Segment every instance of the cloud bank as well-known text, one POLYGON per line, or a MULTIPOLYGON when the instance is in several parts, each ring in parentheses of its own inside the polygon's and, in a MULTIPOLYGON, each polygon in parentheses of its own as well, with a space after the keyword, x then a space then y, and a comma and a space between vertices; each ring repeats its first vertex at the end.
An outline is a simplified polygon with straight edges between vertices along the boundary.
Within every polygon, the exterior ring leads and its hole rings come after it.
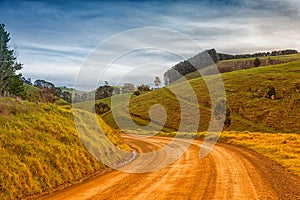
MULTIPOLYGON (((289 48, 300 49, 300 23, 299 4, 297 0, 267 0, 263 1, 255 0, 242 0, 162 1, 50 1, 12 1, 1 1, 0 12, 0 21, 6 25, 6 29, 11 33, 11 47, 17 46, 18 58, 20 62, 24 63, 23 75, 35 79, 39 78, 51 81, 58 85, 64 85, 72 87, 77 74, 85 60, 92 50, 112 35, 135 28, 150 27, 160 27, 178 31, 197 41, 204 48, 216 48, 219 52, 232 53, 249 53, 289 48)), ((128 75, 129 78, 123 81, 130 81, 137 84, 143 81, 150 82, 157 75, 162 76, 163 72, 182 58, 160 50, 150 49, 128 54, 126 61, 141 59, 146 62, 160 61, 160 67, 156 66, 154 70, 142 70, 128 75)), ((131 64, 118 63, 105 78, 112 84, 116 83, 118 77, 122 77, 124 72, 119 67, 127 69, 131 64)), ((185 40, 173 40, 176 44, 186 51, 185 56, 191 56, 197 53, 187 45, 185 40)), ((129 41, 125 45, 131 46, 135 41, 129 41)), ((115 51, 113 49, 107 49, 107 53, 115 51)), ((170 38, 158 38, 162 41, 170 38)), ((144 69, 147 69, 147 63, 145 63, 144 69)))

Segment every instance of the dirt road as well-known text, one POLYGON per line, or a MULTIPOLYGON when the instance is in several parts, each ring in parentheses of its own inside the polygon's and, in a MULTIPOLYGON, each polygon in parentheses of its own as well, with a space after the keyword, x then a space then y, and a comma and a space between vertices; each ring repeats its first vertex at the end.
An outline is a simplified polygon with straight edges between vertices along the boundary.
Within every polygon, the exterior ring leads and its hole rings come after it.
MULTIPOLYGON (((152 172, 142 173, 127 173, 117 170, 113 170, 88 180, 82 183, 74 185, 65 189, 44 197, 41 199, 115 199, 129 200, 136 199, 210 199, 296 199, 300 199, 300 182, 299 177, 287 173, 285 169, 272 161, 251 151, 240 148, 222 144, 218 144, 210 154, 204 158, 200 159, 198 155, 201 145, 201 141, 194 141, 183 155, 173 163, 164 168, 152 172)), ((167 138, 153 137, 150 139, 126 137, 126 140, 140 152, 150 152, 159 149, 171 140, 167 138)), ((164 160, 166 156, 161 153, 149 162, 153 163, 164 160)))

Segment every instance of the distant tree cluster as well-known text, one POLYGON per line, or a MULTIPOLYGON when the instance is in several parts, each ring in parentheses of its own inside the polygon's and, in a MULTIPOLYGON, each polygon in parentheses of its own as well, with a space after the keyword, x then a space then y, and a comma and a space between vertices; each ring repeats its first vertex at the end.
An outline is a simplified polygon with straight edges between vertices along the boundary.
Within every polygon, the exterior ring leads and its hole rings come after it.
POLYGON ((122 88, 122 93, 124 94, 129 93, 133 93, 135 89, 135 86, 133 84, 129 83, 125 83, 123 87, 122 88))
POLYGON ((177 64, 171 68, 165 73, 164 74, 164 79, 165 85, 167 85, 174 82, 179 79, 183 76, 187 74, 197 70, 190 62, 186 60, 187 61, 183 61, 177 64))
POLYGON ((243 54, 235 55, 220 53, 218 53, 218 61, 225 60, 236 59, 249 58, 264 57, 273 56, 286 55, 293 54, 297 54, 298 52, 297 50, 289 49, 285 50, 281 50, 269 52, 262 52, 251 54, 243 54))
POLYGON ((164 79, 165 85, 167 85, 174 82, 187 74, 206 67, 216 63, 219 59, 218 53, 217 53, 215 49, 210 49, 202 52, 187 60, 181 62, 177 64, 170 69, 165 73, 164 74, 164 79))
POLYGON ((139 86, 136 88, 140 91, 151 91, 151 89, 149 85, 148 85, 143 84, 139 86))

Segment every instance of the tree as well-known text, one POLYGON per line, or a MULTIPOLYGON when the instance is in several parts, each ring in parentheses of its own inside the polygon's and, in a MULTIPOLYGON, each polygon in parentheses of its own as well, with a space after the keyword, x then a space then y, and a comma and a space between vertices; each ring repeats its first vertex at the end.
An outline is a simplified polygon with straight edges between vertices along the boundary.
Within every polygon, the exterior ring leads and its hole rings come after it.
POLYGON ((140 91, 151 91, 150 86, 149 85, 145 85, 143 84, 139 86, 136 88, 140 91))
POLYGON ((58 87, 55 87, 55 95, 59 97, 63 96, 62 95, 62 89, 58 87))
POLYGON ((110 109, 109 105, 106 105, 108 104, 101 102, 99 102, 95 104, 95 110, 96 114, 100 115, 105 113, 109 111, 110 111, 110 109))
POLYGON ((135 90, 133 93, 133 95, 138 96, 140 95, 140 91, 139 90, 135 90))
POLYGON ((110 97, 112 96, 114 89, 113 87, 108 85, 103 85, 105 86, 99 86, 101 87, 97 88, 95 96, 96 100, 105 98, 110 97))
POLYGON ((259 58, 255 58, 254 62, 253 63, 255 67, 256 67, 260 66, 261 62, 259 58))
POLYGON ((62 98, 66 101, 71 103, 72 101, 72 96, 70 92, 66 91, 65 91, 63 92, 62 93, 62 98))
POLYGON ((53 83, 43 80, 37 79, 39 80, 37 80, 34 82, 34 86, 40 88, 46 88, 55 90, 55 85, 53 83))
POLYGON ((206 51, 214 62, 217 63, 219 61, 219 57, 217 51, 214 49, 208 49, 210 50, 206 50, 206 51))
POLYGON ((154 82, 154 84, 157 88, 160 84, 161 86, 161 81, 159 77, 157 76, 156 75, 154 82))
POLYGON ((231 124, 231 110, 227 103, 226 99, 222 98, 218 98, 216 102, 216 106, 213 112, 214 117, 218 120, 223 119, 224 119, 224 124, 225 128, 230 126, 231 124))
POLYGON ((130 83, 125 83, 123 87, 122 88, 122 92, 123 94, 128 93, 133 93, 135 89, 134 85, 130 83))
POLYGON ((56 93, 57 91, 54 84, 50 82, 43 80, 42 80, 39 79, 34 82, 34 86, 39 88, 40 90, 40 99, 44 102, 49 102, 53 103, 55 100, 56 93))
POLYGON ((114 87, 114 94, 120 94, 120 88, 118 87, 114 87))
POLYGON ((20 74, 16 74, 17 71, 22 69, 22 64, 18 63, 15 54, 14 50, 9 49, 8 44, 10 40, 10 38, 9 33, 5 30, 5 26, 4 24, 0 24, 0 94, 4 92, 2 91, 7 91, 18 96, 22 96, 24 92, 23 82, 21 79, 22 75, 20 74))

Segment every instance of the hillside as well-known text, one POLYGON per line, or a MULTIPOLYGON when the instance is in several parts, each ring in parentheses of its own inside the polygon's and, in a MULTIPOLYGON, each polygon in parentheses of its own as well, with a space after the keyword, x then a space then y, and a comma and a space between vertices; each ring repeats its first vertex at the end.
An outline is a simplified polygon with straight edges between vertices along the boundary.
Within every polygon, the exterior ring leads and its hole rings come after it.
MULTIPOLYGON (((79 109, 85 110, 91 112, 93 112, 92 108, 94 103, 98 103, 101 102, 106 104, 112 107, 111 104, 112 104, 111 99, 113 97, 107 97, 107 98, 96 100, 87 101, 75 103, 74 102, 73 106, 79 109)), ((122 105, 123 101, 122 103, 123 98, 128 98, 133 96, 134 95, 127 93, 129 94, 121 94, 113 96, 114 100, 114 107, 118 107, 118 106, 122 105)))
MULTIPOLYGON (((59 106, 52 104, 38 104, 10 99, 0 98, 0 183, 0 199, 14 199, 39 194, 46 191, 50 191, 59 186, 72 183, 102 170, 106 168, 103 164, 97 161, 84 147, 81 140, 78 136, 70 106, 59 106)), ((106 126, 102 119, 97 118, 107 136, 113 144, 128 151, 131 149, 125 144, 117 132, 106 126)), ((96 146, 100 142, 105 145, 104 140, 100 137, 96 137, 94 132, 83 124, 81 125, 92 139, 90 146, 95 154, 102 155, 100 151, 104 151, 96 146)), ((94 119, 91 113, 75 110, 75 112, 82 112, 89 122, 94 119)), ((107 152, 107 158, 103 159, 110 159, 110 154, 107 152)), ((83 138, 83 141, 89 142, 88 138, 83 138)))
MULTIPOLYGON (((242 58, 242 59, 222 60, 215 64, 220 72, 220 73, 224 73, 234 71, 245 69, 253 68, 254 67, 253 63, 254 63, 255 58, 242 58)), ((266 66, 280 64, 297 61, 298 60, 300 60, 300 54, 298 53, 299 54, 284 55, 268 57, 258 57, 261 63, 259 67, 266 66)), ((183 78, 188 80, 200 77, 199 73, 196 71, 197 72, 192 72, 185 75, 186 76, 183 78)), ((205 73, 209 73, 208 71, 204 70, 201 72, 205 73)), ((183 79, 179 79, 177 82, 183 80, 183 79)))
POLYGON ((164 73, 165 84, 169 84, 187 79, 196 78, 202 76, 195 70, 201 70, 201 74, 210 75, 215 74, 215 71, 210 70, 207 66, 212 65, 216 65, 220 73, 230 72, 243 69, 247 69, 257 67, 254 64, 255 59, 258 58, 260 62, 258 66, 265 66, 285 63, 300 60, 300 54, 295 50, 286 50, 286 52, 278 51, 263 53, 248 54, 236 55, 231 55, 227 54, 217 53, 215 49, 211 49, 200 53, 184 61, 177 64, 164 73), (180 78, 184 75, 184 79, 180 78))
MULTIPOLYGON (((222 74, 225 87, 228 104, 231 109, 232 124, 228 130, 268 132, 289 132, 300 133, 300 115, 299 111, 300 107, 300 61, 281 64, 236 71, 222 74), (264 96, 270 86, 275 87, 277 99, 266 98, 264 96)), ((131 100, 130 105, 130 112, 131 116, 136 123, 142 125, 147 125, 149 122, 149 108, 153 105, 159 103, 166 108, 167 115, 167 119, 163 130, 168 131, 177 130, 180 123, 180 107, 178 99, 169 89, 175 89, 181 92, 181 97, 188 104, 189 98, 193 95, 185 92, 184 81, 137 97, 131 100)), ((207 130, 209 119, 210 121, 210 98, 203 78, 196 78, 189 81, 195 92, 199 101, 200 113, 200 124, 199 131, 207 130)), ((117 108, 119 114, 118 118, 122 123, 122 128, 132 129, 128 124, 130 124, 125 116, 126 112, 122 106, 117 108)), ((110 111, 103 116, 105 121, 113 127, 118 128, 110 111)), ((214 75, 205 77, 206 81, 214 81, 214 75)), ((191 119, 195 117, 191 112, 188 117, 191 119)))

